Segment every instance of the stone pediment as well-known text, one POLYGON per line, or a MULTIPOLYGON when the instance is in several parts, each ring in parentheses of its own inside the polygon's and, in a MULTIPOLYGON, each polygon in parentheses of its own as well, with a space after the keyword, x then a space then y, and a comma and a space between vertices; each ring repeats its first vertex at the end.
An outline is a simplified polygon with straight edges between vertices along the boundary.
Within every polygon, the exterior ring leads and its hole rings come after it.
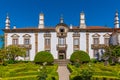
POLYGON ((103 37, 110 37, 110 34, 109 33, 105 33, 107 34, 103 35, 103 37))
POLYGON ((93 37, 99 37, 101 36, 97 33, 96 33, 91 36, 93 37))

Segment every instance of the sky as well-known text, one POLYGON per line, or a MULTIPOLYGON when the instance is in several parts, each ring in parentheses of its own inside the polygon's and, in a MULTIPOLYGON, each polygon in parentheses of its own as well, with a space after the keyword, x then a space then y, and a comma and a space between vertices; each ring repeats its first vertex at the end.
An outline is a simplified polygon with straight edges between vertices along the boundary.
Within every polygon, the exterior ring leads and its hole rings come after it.
MULTIPOLYGON (((74 26, 79 26, 80 16, 80 12, 84 11, 83 12, 85 13, 86 23, 87 26, 103 26, 114 27, 114 18, 116 10, 118 10, 119 13, 120 11, 120 0, 0 0, 0 29, 5 29, 5 23, 6 15, 9 14, 11 24, 10 24, 12 29, 14 25, 18 28, 31 27, 37 27, 38 25, 39 15, 40 13, 44 13, 45 19, 45 26, 51 26, 55 27, 60 21, 61 14, 62 16, 63 14, 64 21, 68 26, 71 24, 74 26)), ((1 30, 0 30, 0 34, 1 36, 4 32, 1 30)))

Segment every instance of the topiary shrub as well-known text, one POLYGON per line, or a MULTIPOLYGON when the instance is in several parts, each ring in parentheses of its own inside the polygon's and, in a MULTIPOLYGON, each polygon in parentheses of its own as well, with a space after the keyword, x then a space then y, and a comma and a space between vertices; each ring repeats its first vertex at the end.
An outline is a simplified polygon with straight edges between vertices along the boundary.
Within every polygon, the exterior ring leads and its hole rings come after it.
POLYGON ((73 52, 70 58, 70 61, 74 63, 79 63, 77 62, 81 63, 85 63, 90 61, 90 59, 89 55, 85 52, 80 50, 81 51, 77 51, 73 52))
POLYGON ((41 64, 45 62, 47 62, 47 64, 52 64, 54 60, 54 59, 51 53, 46 51, 40 51, 42 52, 38 52, 35 57, 34 60, 35 63, 37 64, 41 64))

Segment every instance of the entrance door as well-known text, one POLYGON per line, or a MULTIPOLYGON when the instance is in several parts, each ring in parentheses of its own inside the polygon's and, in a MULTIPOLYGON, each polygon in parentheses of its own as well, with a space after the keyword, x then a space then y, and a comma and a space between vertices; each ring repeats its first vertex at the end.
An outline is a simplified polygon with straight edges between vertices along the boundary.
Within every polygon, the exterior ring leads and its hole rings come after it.
POLYGON ((58 59, 66 59, 66 55, 65 51, 59 51, 58 55, 58 59))
POLYGON ((64 55, 59 55, 59 59, 64 59, 64 55))

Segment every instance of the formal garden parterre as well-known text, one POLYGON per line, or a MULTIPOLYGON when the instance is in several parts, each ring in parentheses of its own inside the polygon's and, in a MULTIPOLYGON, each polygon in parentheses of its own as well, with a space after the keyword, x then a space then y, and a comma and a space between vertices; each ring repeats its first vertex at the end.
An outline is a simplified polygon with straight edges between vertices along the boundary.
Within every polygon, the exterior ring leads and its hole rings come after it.
MULTIPOLYGON (((104 55, 100 56, 99 56, 95 59, 90 59, 89 55, 86 52, 82 51, 76 51, 72 54, 70 59, 71 63, 68 64, 67 67, 71 73, 69 77, 70 77, 70 80, 120 80, 120 65, 119 60, 120 46, 110 46, 105 48, 105 52, 104 55)), ((51 53, 44 51, 38 52, 33 62, 27 61, 17 61, 14 59, 16 55, 11 54, 11 51, 9 51, 9 55, 13 55, 12 56, 8 58, 8 56, 2 55, 1 58, 2 62, 0 66, 0 79, 3 80, 58 80, 59 78, 57 71, 58 65, 54 64, 53 63, 54 60, 52 55, 51 54, 51 53)), ((4 52, 6 50, 1 50, 1 52, 4 52)), ((17 50, 19 49, 15 47, 15 50, 17 50)), ((14 50, 13 47, 11 48, 14 50)), ((12 51, 14 53, 15 51, 12 51)), ((23 51, 22 55, 24 53, 23 51)))
MULTIPOLYGON (((0 76, 2 79, 3 80, 38 80, 37 77, 40 71, 39 69, 43 68, 43 66, 41 65, 37 65, 31 62, 26 63, 22 62, 14 64, 9 64, 6 66, 2 66, 1 64, 0 69, 0 76)), ((58 80, 58 75, 56 71, 58 66, 57 65, 53 65, 49 66, 51 65, 47 66, 49 65, 45 66, 46 68, 46 72, 47 76, 46 80, 52 80, 52 78, 56 78, 53 80, 58 80)))

